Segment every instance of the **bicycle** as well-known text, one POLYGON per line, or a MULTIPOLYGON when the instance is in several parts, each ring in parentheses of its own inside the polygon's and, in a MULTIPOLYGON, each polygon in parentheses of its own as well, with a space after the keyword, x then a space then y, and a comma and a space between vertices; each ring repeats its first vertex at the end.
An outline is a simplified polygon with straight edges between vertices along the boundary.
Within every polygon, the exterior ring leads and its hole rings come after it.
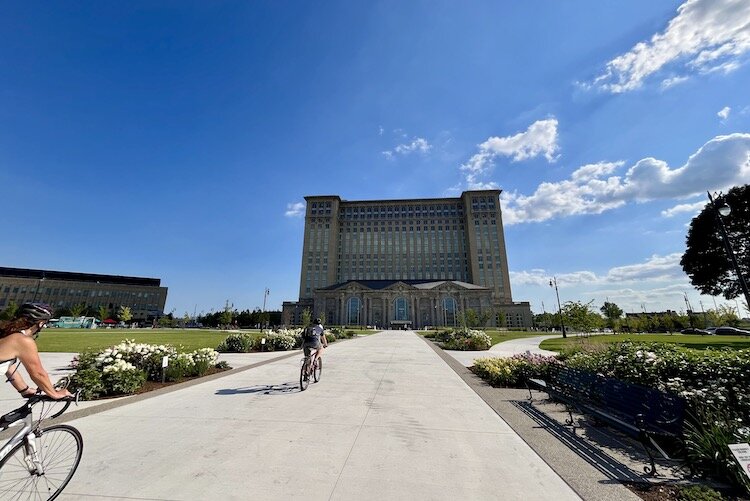
POLYGON ((322 372, 322 360, 317 355, 317 351, 315 351, 309 355, 304 356, 301 362, 300 377, 300 390, 303 391, 308 387, 311 375, 315 383, 319 382, 322 372))
MULTIPOLYGON (((4 431, 13 426, 21 425, 21 429, 11 437, 0 450, 0 499, 41 499, 54 500, 64 489, 77 469, 82 455, 83 441, 80 432, 75 428, 66 424, 52 425, 42 429, 41 422, 46 418, 54 419, 64 413, 72 403, 78 403, 80 391, 73 396, 58 401, 42 394, 33 395, 23 406, 0 416, 0 431, 4 431), (45 403, 64 403, 63 409, 48 416, 54 406, 50 406, 45 415, 45 403), (32 410, 38 404, 42 405, 38 420, 33 419, 32 410)), ((58 389, 67 388, 67 381, 54 385, 58 389)))

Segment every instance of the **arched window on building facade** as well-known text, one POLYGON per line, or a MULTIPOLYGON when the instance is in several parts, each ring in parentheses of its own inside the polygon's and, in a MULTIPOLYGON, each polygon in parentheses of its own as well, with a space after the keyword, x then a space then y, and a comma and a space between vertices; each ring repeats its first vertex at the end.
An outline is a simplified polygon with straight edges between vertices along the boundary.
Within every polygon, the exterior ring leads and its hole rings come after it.
POLYGON ((443 300, 443 317, 444 325, 449 326, 455 326, 457 321, 457 308, 455 299, 451 297, 445 297, 443 300))
POLYGON ((409 320, 408 303, 404 297, 400 297, 395 299, 394 303, 395 317, 395 321, 405 321, 409 320))
POLYGON ((346 325, 360 325, 361 300, 357 297, 350 297, 347 302, 347 306, 346 325))

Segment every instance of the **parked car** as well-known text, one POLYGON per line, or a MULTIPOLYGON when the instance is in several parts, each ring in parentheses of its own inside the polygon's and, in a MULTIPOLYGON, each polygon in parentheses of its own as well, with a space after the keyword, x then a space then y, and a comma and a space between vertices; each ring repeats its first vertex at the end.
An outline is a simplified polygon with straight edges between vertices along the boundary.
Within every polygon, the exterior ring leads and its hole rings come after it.
POLYGON ((750 335, 750 331, 728 326, 723 326, 715 329, 715 334, 720 335, 750 335))
POLYGON ((682 334, 691 334, 708 335, 712 333, 707 330, 696 328, 685 328, 687 329, 683 329, 679 332, 682 334))

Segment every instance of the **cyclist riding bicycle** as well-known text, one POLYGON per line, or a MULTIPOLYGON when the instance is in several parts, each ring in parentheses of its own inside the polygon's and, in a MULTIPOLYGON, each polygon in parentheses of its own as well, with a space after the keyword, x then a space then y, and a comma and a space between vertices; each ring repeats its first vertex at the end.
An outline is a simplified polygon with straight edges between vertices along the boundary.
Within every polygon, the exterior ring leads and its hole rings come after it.
POLYGON ((316 318, 312 325, 308 326, 304 331, 302 348, 306 357, 314 350, 316 351, 316 355, 319 360, 322 357, 323 349, 329 345, 325 336, 325 332, 320 319, 316 318))
POLYGON ((52 316, 53 310, 51 306, 40 303, 25 303, 19 309, 14 320, 0 322, 0 373, 5 373, 8 381, 25 399, 37 393, 37 389, 29 386, 17 371, 20 363, 24 365, 30 377, 45 394, 54 399, 61 399, 71 395, 67 390, 57 391, 54 387, 41 362, 35 340, 52 316))

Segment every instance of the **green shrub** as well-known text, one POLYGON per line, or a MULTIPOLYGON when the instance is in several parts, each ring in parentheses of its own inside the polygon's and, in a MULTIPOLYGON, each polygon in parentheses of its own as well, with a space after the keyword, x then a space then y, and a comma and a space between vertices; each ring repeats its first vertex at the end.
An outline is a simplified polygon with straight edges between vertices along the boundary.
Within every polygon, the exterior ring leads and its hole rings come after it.
POLYGON ((553 366, 560 363, 555 358, 526 353, 507 358, 484 358, 476 360, 472 370, 478 375, 494 386, 503 387, 524 387, 527 378, 548 378, 553 366))
POLYGON ((443 343, 443 348, 451 350, 477 351, 488 350, 492 344, 491 339, 487 334, 482 331, 468 329, 463 331, 458 331, 452 334, 453 337, 443 343))
POLYGON ((424 331, 422 334, 424 338, 432 339, 436 338, 437 334, 437 332, 435 331, 424 331))
POLYGON ((181 380, 183 377, 191 375, 191 368, 193 364, 185 354, 180 354, 170 360, 167 366, 164 370, 165 381, 173 382, 181 380))
POLYGON ((228 362, 222 360, 222 361, 217 362, 214 367, 217 369, 224 370, 229 370, 233 368, 228 364, 228 362))
POLYGON ((69 389, 72 394, 79 390, 81 391, 80 399, 84 400, 91 400, 96 398, 105 392, 105 388, 102 379, 102 372, 98 369, 94 367, 88 367, 76 371, 71 378, 69 389))
POLYGON ((691 486, 683 487, 679 492, 677 497, 679 501, 714 501, 723 499, 722 494, 707 486, 701 485, 691 486))
MULTIPOLYGON (((730 413, 725 410, 708 405, 695 404, 685 426, 685 447, 688 463, 698 471, 718 479, 728 480, 734 485, 744 490, 746 494, 750 494, 750 483, 728 447, 729 444, 750 442, 750 429, 740 418, 732 417, 730 413)), ((694 497, 693 499, 716 499, 694 497)))
POLYGON ((455 337, 455 331, 451 329, 449 330, 445 330, 437 332, 434 337, 437 342, 444 343, 452 341, 455 337))
POLYGON ((254 337, 244 333, 234 333, 227 336, 227 337, 216 349, 216 351, 221 352, 246 353, 253 351, 253 348, 258 344, 254 337))
POLYGON ((146 380, 146 374, 141 370, 136 368, 131 364, 124 362, 121 364, 114 364, 106 367, 102 373, 102 381, 107 395, 121 395, 132 394, 141 388, 146 380))
POLYGON ((98 353, 93 351, 87 351, 80 353, 74 357, 71 363, 71 367, 77 370, 87 369, 96 367, 98 353))

